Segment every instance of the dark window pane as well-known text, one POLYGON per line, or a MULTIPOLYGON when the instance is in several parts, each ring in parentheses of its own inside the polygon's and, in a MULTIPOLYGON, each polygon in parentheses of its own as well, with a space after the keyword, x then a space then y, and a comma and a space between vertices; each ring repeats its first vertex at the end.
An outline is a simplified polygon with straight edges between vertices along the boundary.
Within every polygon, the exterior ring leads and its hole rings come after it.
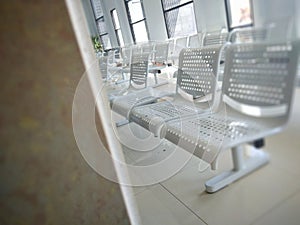
POLYGON ((168 10, 168 9, 176 7, 192 0, 162 0, 164 10, 168 10))

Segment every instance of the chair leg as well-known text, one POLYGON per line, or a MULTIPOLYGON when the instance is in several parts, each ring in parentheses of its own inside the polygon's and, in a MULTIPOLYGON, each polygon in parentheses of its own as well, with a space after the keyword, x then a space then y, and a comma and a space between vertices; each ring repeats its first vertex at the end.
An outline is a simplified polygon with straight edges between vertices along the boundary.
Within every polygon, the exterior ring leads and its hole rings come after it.
POLYGON ((154 72, 155 84, 158 84, 157 72, 155 70, 154 72))
POLYGON ((127 119, 126 119, 116 122, 116 127, 120 127, 130 123, 127 119))
POLYGON ((221 189, 243 177, 251 173, 269 162, 269 154, 260 150, 253 148, 250 157, 246 159, 244 156, 244 146, 238 146, 233 148, 232 147, 233 170, 221 173, 221 174, 207 181, 205 185, 207 193, 213 193, 221 189))

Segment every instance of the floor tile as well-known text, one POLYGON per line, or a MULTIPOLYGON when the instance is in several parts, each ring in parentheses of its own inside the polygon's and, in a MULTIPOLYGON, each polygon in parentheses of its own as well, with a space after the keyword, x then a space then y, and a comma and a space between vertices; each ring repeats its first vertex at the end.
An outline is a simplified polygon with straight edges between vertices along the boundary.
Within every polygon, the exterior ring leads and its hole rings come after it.
POLYGON ((298 192, 298 193, 292 196, 270 212, 266 214, 256 222, 252 225, 274 225, 278 224, 299 225, 300 221, 300 216, 299 212, 300 206, 300 192, 298 192))
POLYGON ((139 194, 148 189, 148 186, 141 186, 137 187, 131 187, 132 189, 132 191, 135 196, 139 194))
POLYGON ((123 142, 122 144, 124 156, 128 165, 132 168, 129 172, 135 185, 150 185, 159 183, 169 178, 184 169, 199 163, 199 159, 189 153, 166 140, 162 140, 152 137, 150 133, 144 129, 142 130, 137 130, 141 128, 134 124, 129 124, 118 128, 120 136, 125 138, 127 133, 126 141, 133 143, 129 146, 123 142), (139 137, 145 137, 149 134, 151 140, 153 138, 152 146, 147 142, 148 145, 143 144, 143 139, 139 137), (140 136, 137 138, 127 134, 130 131, 140 136))
POLYGON ((141 225, 155 225, 153 224, 162 225, 204 225, 205 223, 199 218, 195 215, 187 208, 183 205, 168 192, 164 188, 159 185, 150 188, 137 195, 136 199, 139 211, 139 215, 141 219, 142 223, 141 225))
MULTIPOLYGON (((300 122, 299 118, 300 112, 300 104, 295 104, 294 104, 291 113, 291 117, 287 127, 280 133, 270 137, 266 138, 266 143, 265 150, 269 152, 271 156, 272 162, 276 167, 289 171, 291 174, 300 175, 300 162, 299 164, 300 158, 300 122)), ((296 95, 295 103, 297 103, 296 100, 299 101, 300 97, 300 90, 298 87, 296 95)))
POLYGON ((295 181, 294 177, 287 173, 269 164, 218 192, 213 194, 206 194, 204 186, 205 181, 214 175, 212 172, 208 171, 201 173, 195 168, 190 168, 175 176, 163 183, 166 188, 192 210, 208 224, 211 225, 235 224, 239 225, 250 224, 277 204, 285 199, 300 188, 300 181, 295 181))

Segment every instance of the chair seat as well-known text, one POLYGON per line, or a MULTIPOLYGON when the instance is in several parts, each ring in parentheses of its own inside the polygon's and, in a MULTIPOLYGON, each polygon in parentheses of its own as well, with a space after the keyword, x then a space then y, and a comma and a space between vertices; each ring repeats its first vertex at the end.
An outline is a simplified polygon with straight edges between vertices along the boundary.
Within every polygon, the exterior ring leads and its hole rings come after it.
POLYGON ((208 116, 200 115, 196 115, 182 120, 178 120, 167 122, 164 128, 163 128, 161 136, 165 136, 165 138, 194 154, 209 163, 213 162, 221 151, 229 149, 243 143, 248 143, 272 134, 280 129, 276 125, 269 120, 247 116, 223 109, 219 112, 208 116))
POLYGON ((158 134, 160 129, 166 121, 170 121, 176 119, 181 119, 192 115, 197 114, 208 112, 208 110, 202 109, 198 107, 191 103, 175 101, 174 102, 170 101, 163 101, 152 104, 133 108, 130 114, 129 120, 135 122, 146 129, 151 130, 154 134, 158 134))
POLYGON ((123 96, 119 96, 111 101, 111 106, 112 110, 125 117, 125 118, 129 118, 129 114, 131 110, 135 107, 140 106, 147 104, 153 103, 157 101, 157 99, 170 95, 172 93, 156 90, 154 90, 151 86, 147 88, 130 92, 125 92, 123 96))

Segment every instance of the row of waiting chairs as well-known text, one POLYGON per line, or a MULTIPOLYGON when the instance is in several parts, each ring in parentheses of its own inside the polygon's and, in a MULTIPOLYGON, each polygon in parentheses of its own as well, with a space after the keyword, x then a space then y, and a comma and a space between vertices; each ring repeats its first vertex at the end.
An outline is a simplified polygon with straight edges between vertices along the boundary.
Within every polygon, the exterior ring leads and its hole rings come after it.
MULTIPOLYGON (((174 46, 174 43, 170 42, 164 42, 160 43, 154 42, 146 42, 138 45, 128 46, 121 49, 120 53, 123 59, 122 69, 118 71, 117 67, 109 67, 108 63, 101 68, 107 71, 112 70, 111 74, 121 73, 124 81, 124 73, 130 73, 129 81, 129 85, 121 88, 120 90, 109 92, 111 103, 117 97, 124 94, 127 94, 138 89, 148 88, 148 90, 144 90, 140 93, 144 93, 138 98, 140 99, 147 97, 146 101, 148 104, 149 94, 154 92, 148 87, 148 76, 149 72, 153 72, 155 79, 155 85, 151 85, 153 87, 168 83, 165 81, 158 85, 157 76, 157 71, 165 67, 166 61, 175 55, 176 60, 178 61, 179 53, 174 54, 174 52, 169 53, 170 51, 170 46, 174 46), (158 63, 162 65, 157 65, 158 63)), ((261 29, 246 28, 238 30, 238 32, 231 32, 230 37, 236 37, 231 39, 237 42, 244 41, 249 42, 263 40, 267 37, 262 35, 261 29), (235 38, 239 36, 239 39, 235 38)), ((226 43, 228 33, 218 31, 206 33, 206 38, 204 38, 204 44, 207 46, 226 43)), ((181 51, 183 47, 181 44, 183 39, 179 38, 176 42, 175 46, 179 46, 176 51, 181 51)), ((224 54, 221 57, 221 66, 224 61, 224 54)), ((264 34, 269 29, 264 28, 264 34)), ((220 74, 222 74, 223 68, 220 68, 220 74)), ((113 58, 110 54, 108 58, 113 58)), ((220 75, 220 80, 222 80, 222 75, 220 75)), ((141 99, 138 104, 142 104, 141 99)), ((174 75, 177 76, 177 70, 174 75)), ((156 95, 153 100, 157 99, 156 95)))
POLYGON ((165 42, 151 42, 141 43, 137 45, 125 46, 117 50, 112 50, 105 56, 100 56, 99 60, 100 62, 100 67, 103 78, 108 80, 113 78, 120 79, 124 81, 126 76, 124 75, 130 73, 130 66, 133 54, 140 54, 149 53, 149 72, 154 74, 157 83, 157 74, 168 65, 173 65, 178 66, 178 60, 179 54, 182 49, 187 47, 192 48, 204 46, 209 46, 217 44, 223 44, 228 41, 233 43, 242 42, 251 42, 270 39, 269 35, 270 31, 270 27, 264 27, 262 28, 250 28, 236 29, 229 33, 221 31, 216 31, 204 33, 200 33, 193 35, 169 40, 165 42), (117 53, 118 57, 115 56, 117 53))
MULTIPOLYGON (((122 87, 121 91, 112 92, 114 97, 126 92, 126 87, 130 88, 134 86, 138 88, 146 88, 148 81, 148 74, 153 72, 155 80, 155 86, 159 86, 167 83, 168 81, 158 82, 157 74, 166 67, 166 64, 171 60, 173 64, 178 65, 178 61, 179 53, 184 46, 181 43, 184 38, 178 38, 175 43, 171 41, 165 42, 148 42, 137 45, 123 47, 119 52, 123 61, 114 63, 115 55, 113 51, 109 52, 108 56, 103 56, 103 59, 100 59, 100 67, 104 78, 108 80, 117 77, 117 83, 121 83, 129 81, 129 86, 122 87), (145 61, 142 63, 138 61, 142 58, 149 61, 145 61), (127 80, 125 74, 130 74, 127 80), (174 46, 176 46, 176 51, 174 50, 174 46)), ((205 33, 202 45, 207 46, 226 43, 228 39, 234 43, 245 42, 252 43, 256 41, 267 41, 271 39, 270 34, 270 27, 265 27, 263 28, 248 28, 238 29, 228 33, 222 31, 218 31, 205 33)), ((221 57, 221 65, 224 61, 224 54, 221 57)), ((176 78, 177 74, 177 70, 174 75, 176 78)), ((225 69, 220 68, 220 72, 225 69)), ((221 75, 219 79, 223 79, 221 75)), ((197 34, 198 37, 201 34, 197 34)))
POLYGON ((288 32, 289 26, 285 28, 281 27, 273 23, 271 23, 261 27, 253 27, 239 28, 233 29, 230 33, 223 29, 214 31, 192 34, 194 35, 185 36, 173 39, 172 41, 173 43, 183 47, 196 48, 203 46, 213 45, 218 44, 224 44, 225 42, 238 43, 251 43, 264 40, 270 40, 272 39, 277 41, 287 39, 290 34, 284 33, 285 29, 288 32), (279 29, 281 31, 279 36, 278 32, 279 29))
MULTIPOLYGON (((256 151, 254 155, 245 161, 243 146, 256 140, 281 131, 288 121, 298 66, 299 41, 288 41, 278 43, 269 42, 224 44, 197 48, 185 48, 180 52, 176 94, 173 101, 164 101, 160 99, 156 104, 157 96, 147 103, 140 104, 145 96, 140 97, 137 105, 132 99, 125 110, 120 105, 126 105, 126 99, 130 99, 130 95, 117 98, 112 105, 112 109, 126 117, 129 121, 137 123, 157 136, 165 139, 192 153, 210 164, 215 168, 220 152, 231 148, 234 167, 232 171, 226 172, 210 180, 206 184, 207 192, 214 192, 257 169, 269 161, 268 155, 262 151, 256 151), (220 83, 219 72, 221 60, 223 53, 225 58, 224 72, 220 90, 220 83)), ((134 96, 139 96, 139 92, 135 92, 134 96)))

